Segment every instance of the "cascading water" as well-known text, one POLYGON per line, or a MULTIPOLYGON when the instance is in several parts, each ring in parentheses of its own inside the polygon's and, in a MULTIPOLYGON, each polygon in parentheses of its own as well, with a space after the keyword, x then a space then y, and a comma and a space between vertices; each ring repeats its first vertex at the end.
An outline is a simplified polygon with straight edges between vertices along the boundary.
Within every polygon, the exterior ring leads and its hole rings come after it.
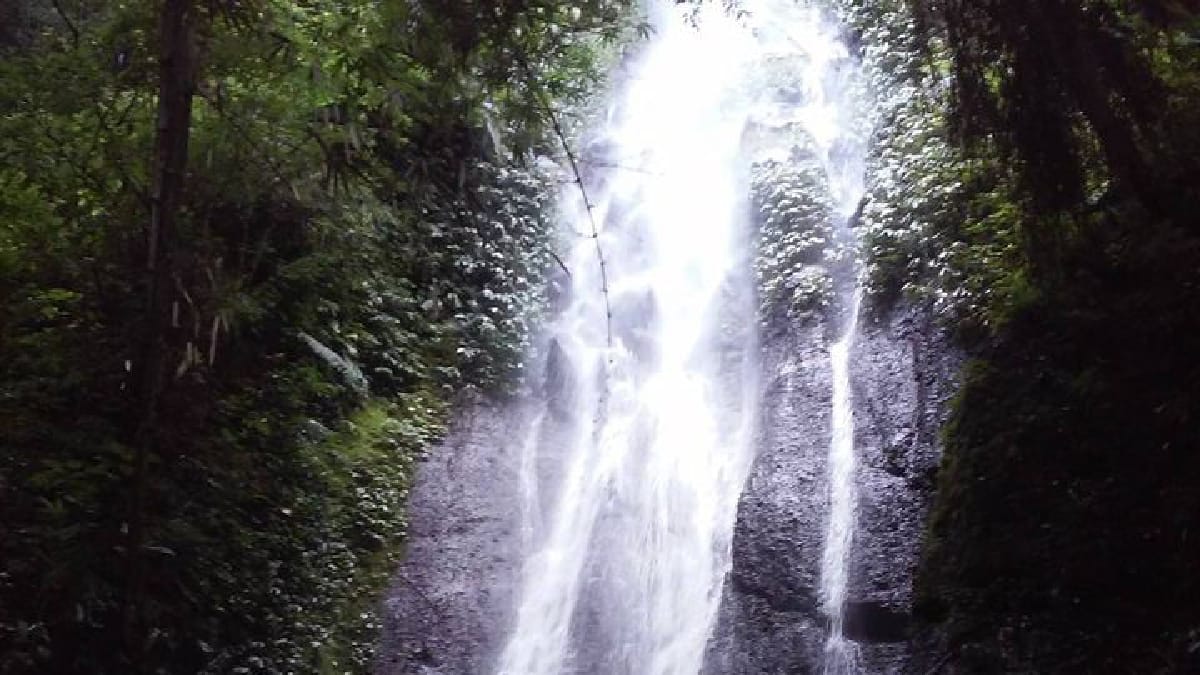
POLYGON ((830 477, 830 512, 822 565, 821 591, 826 611, 831 617, 831 630, 826 646, 825 672, 834 675, 857 672, 855 645, 844 637, 843 627, 844 611, 848 582, 848 559, 853 539, 853 525, 856 511, 854 425, 849 370, 850 351, 856 333, 860 291, 856 289, 850 304, 848 325, 840 339, 831 345, 830 352, 832 379, 832 434, 829 457, 830 477))
MULTIPOLYGON (((850 376, 850 358, 857 331, 862 292, 856 256, 850 253, 849 278, 840 280, 840 303, 844 308, 844 327, 829 351, 832 383, 831 438, 828 458, 830 493, 829 513, 821 570, 821 596, 825 612, 830 616, 830 631, 825 650, 824 672, 833 675, 859 672, 856 645, 844 636, 844 612, 848 589, 849 563, 857 508, 854 415, 850 376)), ((856 68, 850 69, 849 77, 830 77, 834 64, 849 62, 849 54, 842 43, 830 39, 827 49, 818 51, 810 63, 809 107, 822 112, 806 124, 815 140, 833 199, 836 234, 852 251, 857 248, 854 234, 848 226, 864 194, 865 162, 865 137, 858 128, 862 111, 857 109, 856 68)))
POLYGON ((852 549, 857 502, 853 404, 850 377, 850 358, 857 331, 862 291, 854 251, 857 247, 856 237, 849 225, 864 194, 866 144, 861 124, 857 83, 858 69, 842 43, 826 32, 823 48, 811 51, 807 77, 808 113, 803 120, 816 145, 833 201, 836 237, 851 251, 847 278, 837 280, 844 320, 839 336, 829 349, 831 372, 831 435, 828 460, 830 494, 825 543, 822 559, 820 593, 825 613, 830 617, 830 632, 826 644, 823 671, 831 675, 858 673, 856 645, 844 636, 844 609, 847 598, 850 554, 852 549), (850 63, 850 68, 837 68, 850 63))
MULTIPOLYGON (((632 70, 604 125, 592 137, 585 167, 593 203, 585 203, 578 189, 565 193, 566 213, 577 242, 566 262, 571 274, 570 304, 550 328, 558 398, 535 416, 521 463, 522 535, 526 556, 514 624, 496 665, 499 675, 620 674, 637 675, 694 675, 700 671, 731 563, 731 540, 739 497, 752 460, 757 388, 753 281, 750 269, 747 169, 755 153, 747 149, 747 129, 783 111, 809 134, 822 155, 839 212, 847 215, 861 194, 861 153, 847 152, 830 65, 846 55, 815 13, 781 0, 744 3, 749 17, 734 17, 712 4, 689 10, 665 0, 651 6, 655 35, 632 70), (782 55, 806 60, 805 100, 785 102, 755 74, 769 60, 782 55), (604 252, 608 268, 598 266, 597 247, 604 252)), ((833 499, 822 592, 835 620, 829 649, 840 652, 840 606, 845 594, 845 559, 853 516, 853 455, 845 361, 853 329, 831 352, 842 384, 836 384, 833 499)))
POLYGON ((572 277, 571 304, 551 331, 570 386, 566 444, 550 450, 564 455, 558 483, 538 488, 543 499, 553 494, 527 564, 516 622, 497 669, 505 675, 554 675, 567 672, 661 675, 698 673, 729 563, 730 536, 738 497, 750 459, 753 385, 746 359, 752 353, 753 335, 744 325, 722 326, 732 310, 753 300, 744 268, 745 191, 737 156, 746 116, 734 94, 753 39, 719 11, 703 18, 704 39, 671 7, 660 7, 657 35, 595 143, 607 147, 605 162, 621 167, 604 171, 592 205, 576 204, 575 231, 589 233, 593 216, 600 233, 598 241, 582 238, 568 259, 572 277), (613 340, 609 343, 596 243, 607 254, 613 340))

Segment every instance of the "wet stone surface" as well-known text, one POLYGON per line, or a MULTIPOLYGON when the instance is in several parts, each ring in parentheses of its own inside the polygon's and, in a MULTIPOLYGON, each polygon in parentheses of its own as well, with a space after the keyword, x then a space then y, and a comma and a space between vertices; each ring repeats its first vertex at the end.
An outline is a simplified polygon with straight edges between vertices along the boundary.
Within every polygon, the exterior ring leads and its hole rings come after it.
POLYGON ((512 428, 512 410, 474 400, 465 407, 445 440, 420 465, 409 504, 410 533, 405 559, 384 602, 384 629, 375 671, 380 675, 460 675, 488 673, 511 613, 519 556, 517 475, 520 437, 512 428))
MULTIPOLYGON (((706 666, 706 675, 820 672, 829 619, 820 609, 820 569, 828 512, 827 456, 829 451, 831 387, 825 326, 813 322, 763 337, 763 395, 757 458, 740 502, 734 538, 733 566, 706 666)), ((863 316, 850 358, 855 421, 857 508, 845 621, 845 635, 858 643, 860 669, 868 674, 908 672, 912 581, 939 456, 938 431, 945 418, 961 357, 925 311, 904 306, 876 320, 863 316)))
POLYGON ((819 660, 825 636, 818 592, 828 498, 827 460, 831 420, 831 373, 822 325, 813 325, 803 329, 764 337, 762 394, 756 458, 740 502, 733 540, 733 563, 706 668, 707 673, 802 673, 819 660))

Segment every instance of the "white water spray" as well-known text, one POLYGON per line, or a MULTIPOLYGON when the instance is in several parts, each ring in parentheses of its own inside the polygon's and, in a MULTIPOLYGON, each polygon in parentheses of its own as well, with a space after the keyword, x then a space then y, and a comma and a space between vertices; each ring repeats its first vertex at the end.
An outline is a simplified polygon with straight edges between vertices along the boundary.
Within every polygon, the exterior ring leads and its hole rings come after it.
MULTIPOLYGON (((829 350, 831 377, 831 434, 828 457, 829 509, 821 569, 820 596, 830 627, 822 669, 828 675, 850 675, 860 672, 857 645, 844 635, 844 614, 849 584, 849 568, 857 509, 855 430, 850 373, 851 352, 856 337, 862 292, 857 268, 852 279, 843 280, 840 302, 845 309, 843 326, 829 350)), ((806 77, 807 113, 801 120, 816 144, 833 200, 836 222, 835 235, 851 248, 856 248, 856 237, 848 226, 864 194, 866 139, 860 126, 863 113, 857 79, 860 74, 846 48, 826 28, 822 49, 812 50, 806 77)))
MULTIPOLYGON (((695 675, 700 671, 730 565, 731 540, 738 500, 751 463, 756 404, 754 296, 748 261, 747 128, 782 112, 807 131, 822 154, 839 209, 858 201, 861 182, 832 148, 844 135, 836 98, 829 95, 829 66, 846 55, 814 13, 782 0, 746 2, 751 18, 740 20, 709 4, 702 7, 694 25, 672 1, 652 2, 656 35, 632 69, 605 127, 594 135, 605 168, 586 172, 594 205, 583 204, 578 189, 565 193, 569 231, 589 234, 594 217, 600 238, 581 237, 566 260, 571 273, 571 303, 550 330, 569 383, 560 414, 539 413, 522 459, 523 539, 528 548, 512 632, 497 662, 498 675, 695 675), (771 59, 783 56, 806 58, 804 103, 781 104, 757 74, 771 59), (606 305, 596 254, 597 241, 607 257, 613 341, 609 343, 606 305), (549 476, 538 473, 538 454, 554 456, 549 476)), ((825 572, 823 595, 832 607, 836 583, 844 596, 845 572, 825 572)), ((844 555, 826 550, 826 561, 844 561, 844 555)), ((835 493, 834 509, 845 507, 835 493)))
POLYGON ((848 561, 853 539, 853 529, 856 510, 854 426, 849 367, 851 349, 856 332, 861 290, 855 289, 850 305, 848 325, 840 339, 830 346, 832 382, 832 434, 829 457, 830 491, 830 510, 822 568, 821 592, 825 608, 831 619, 831 630, 826 645, 825 672, 831 675, 858 672, 855 644, 845 638, 843 630, 844 608, 848 585, 848 561))

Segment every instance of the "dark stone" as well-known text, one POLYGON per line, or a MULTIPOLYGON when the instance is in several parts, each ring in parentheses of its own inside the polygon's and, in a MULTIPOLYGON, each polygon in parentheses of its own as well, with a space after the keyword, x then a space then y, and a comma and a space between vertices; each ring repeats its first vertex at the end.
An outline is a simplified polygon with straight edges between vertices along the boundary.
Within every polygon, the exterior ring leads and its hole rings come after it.
MULTIPOLYGON (((758 454, 740 502, 733 547, 733 568, 706 663, 706 675, 820 672, 829 622, 819 606, 820 567, 828 512, 827 458, 830 440, 831 377, 828 353, 828 327, 820 319, 801 325, 793 324, 764 338, 762 364, 764 377, 758 454)), ((868 674, 909 672, 912 583, 933 485, 929 478, 940 460, 939 435, 962 358, 925 308, 901 307, 873 321, 864 313, 850 357, 856 429, 858 508, 844 625, 846 637, 859 641, 859 667, 868 674)))
POLYGON ((879 643, 891 643, 904 642, 908 639, 911 620, 910 615, 896 611, 877 602, 865 601, 867 602, 851 601, 844 606, 843 629, 845 636, 849 639, 860 642, 879 643))
POLYGON ((379 675, 461 675, 490 672, 511 613, 520 555, 517 514, 516 474, 521 438, 511 427, 512 410, 480 401, 469 401, 447 436, 419 467, 409 503, 410 532, 404 560, 384 601, 384 625, 375 671, 379 675))
MULTIPOLYGON (((761 352, 760 418, 755 460, 739 504, 733 539, 733 564, 706 659, 705 675, 748 675, 820 672, 829 622, 819 606, 820 567, 828 509, 827 459, 832 405, 827 325, 819 317, 764 337, 761 352)), ((376 672, 382 675, 461 675, 490 672, 511 620, 521 555, 517 469, 524 435, 512 427, 512 419, 528 419, 517 402, 508 407, 469 401, 449 435, 420 468, 410 503, 411 532, 407 558, 386 601, 385 630, 376 672)), ((909 629, 913 607, 912 580, 939 454, 937 442, 960 359, 924 309, 902 308, 874 321, 865 316, 852 350, 851 371, 855 407, 859 502, 844 624, 846 635, 859 642, 859 663, 864 673, 911 672, 909 629)), ((561 348, 547 343, 542 393, 554 402, 568 390, 561 348)), ((555 405, 538 447, 551 448, 565 441, 573 422, 568 408, 555 405)), ((555 485, 561 462, 553 453, 539 453, 536 469, 543 485, 555 485)), ((588 630, 589 616, 579 616, 579 630, 588 630)))
POLYGON ((927 307, 901 305, 877 316, 865 309, 852 351, 850 368, 855 417, 858 505, 844 627, 848 638, 860 640, 860 666, 867 672, 910 672, 912 651, 908 636, 914 599, 912 589, 934 488, 929 478, 941 462, 940 430, 947 417, 963 357, 927 307))
POLYGON ((552 339, 549 343, 545 363, 545 372, 543 392, 549 408, 552 413, 561 417, 567 415, 571 406, 575 386, 567 356, 557 341, 552 339))
POLYGON ((761 370, 764 375, 756 459, 739 505, 733 543, 733 568, 725 592, 713 641, 706 659, 707 673, 806 673, 819 668, 825 633, 824 618, 819 608, 818 590, 828 496, 826 468, 831 407, 830 376, 824 326, 815 321, 805 327, 764 339, 761 370))

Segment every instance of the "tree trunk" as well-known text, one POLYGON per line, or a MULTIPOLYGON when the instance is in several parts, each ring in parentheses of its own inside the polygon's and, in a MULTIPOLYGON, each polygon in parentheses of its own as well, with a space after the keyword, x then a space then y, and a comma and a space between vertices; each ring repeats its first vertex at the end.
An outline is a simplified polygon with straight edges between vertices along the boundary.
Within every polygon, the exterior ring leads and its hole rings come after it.
POLYGON ((1147 164, 1138 145, 1134 125, 1119 113, 1114 104, 1114 89, 1105 81, 1100 62, 1087 35, 1088 19, 1078 5, 1071 2, 1045 2, 1037 0, 1029 4, 1032 9, 1040 13, 1035 22, 1048 38, 1047 48, 1054 50, 1059 62, 1058 70, 1072 97, 1095 134, 1110 174, 1119 185, 1153 211, 1160 207, 1156 188, 1147 164))
POLYGON ((145 554, 148 541, 147 515, 151 465, 161 449, 160 409, 167 384, 173 273, 176 221, 181 204, 187 160, 196 64, 193 40, 193 0, 162 0, 159 30, 159 87, 151 210, 147 233, 144 277, 147 293, 140 359, 134 373, 137 384, 133 426, 134 463, 131 490, 133 502, 129 522, 129 586, 124 609, 125 648, 135 672, 144 672, 148 630, 145 608, 149 583, 145 554))

